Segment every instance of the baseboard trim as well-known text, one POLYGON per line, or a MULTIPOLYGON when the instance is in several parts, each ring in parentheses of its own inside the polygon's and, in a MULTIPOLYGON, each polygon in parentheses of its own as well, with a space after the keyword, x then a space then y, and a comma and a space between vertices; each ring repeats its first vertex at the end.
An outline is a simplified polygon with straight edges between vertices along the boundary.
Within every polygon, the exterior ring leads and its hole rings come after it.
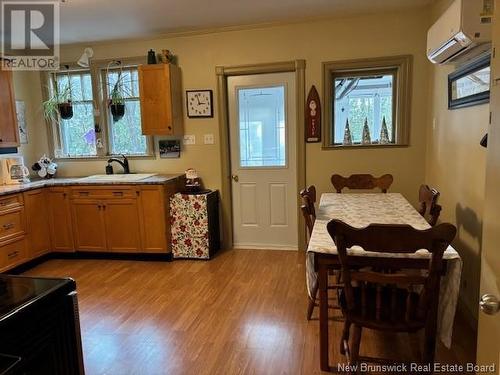
POLYGON ((268 250, 289 251, 298 251, 298 247, 289 246, 277 245, 267 245, 265 246, 253 244, 233 244, 233 249, 244 250, 268 250))
POLYGON ((98 259, 119 260, 142 261, 164 261, 169 262, 173 261, 172 253, 160 254, 162 253, 119 253, 97 252, 51 252, 30 260, 9 270, 1 273, 8 274, 12 274, 17 275, 25 272, 49 260, 56 259, 98 259))

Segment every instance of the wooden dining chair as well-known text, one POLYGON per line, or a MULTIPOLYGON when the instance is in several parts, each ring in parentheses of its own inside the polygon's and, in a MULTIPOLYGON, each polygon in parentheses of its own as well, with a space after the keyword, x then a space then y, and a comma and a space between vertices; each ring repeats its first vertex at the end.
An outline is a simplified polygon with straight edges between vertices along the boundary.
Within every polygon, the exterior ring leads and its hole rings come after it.
POLYGON ((437 203, 440 193, 436 189, 432 188, 424 184, 420 186, 419 193, 419 201, 420 205, 419 212, 428 222, 431 226, 435 226, 439 218, 442 207, 437 203))
MULTIPOLYGON (((310 185, 299 192, 302 199, 301 211, 303 215, 308 236, 307 239, 309 243, 313 228, 316 218, 315 206, 316 200, 316 189, 314 185, 310 185)), ((307 319, 311 320, 312 315, 316 306, 318 306, 317 302, 318 285, 316 284, 311 291, 312 297, 310 296, 307 311, 307 319)), ((330 275, 334 277, 335 281, 329 284, 328 288, 337 290, 341 287, 340 280, 340 271, 332 271, 330 275)), ((329 306, 334 309, 340 309, 339 303, 329 306)))
POLYGON ((451 224, 445 223, 426 230, 418 230, 408 225, 372 224, 365 228, 358 229, 338 220, 331 220, 326 227, 336 245, 342 270, 344 288, 340 298, 345 320, 341 341, 341 353, 346 355, 349 363, 356 366, 360 361, 375 362, 393 361, 359 356, 362 328, 391 332, 415 332, 425 329, 423 363, 429 364, 434 362, 440 282, 443 266, 443 253, 455 236, 456 228, 451 224), (391 253, 413 253, 420 249, 427 249, 431 254, 427 268, 422 272, 413 272, 401 270, 398 258, 380 257, 370 270, 360 270, 355 268, 353 257, 347 257, 347 249, 357 245, 367 251, 391 253), (349 346, 350 326, 353 325, 352 341, 349 346))
POLYGON ((388 189, 389 189, 393 182, 393 176, 390 174, 385 174, 380 177, 375 177, 370 174, 353 174, 348 177, 344 177, 334 173, 331 177, 331 182, 337 193, 341 193, 344 188, 354 189, 359 190, 361 189, 366 190, 378 188, 384 193, 387 193, 388 189))

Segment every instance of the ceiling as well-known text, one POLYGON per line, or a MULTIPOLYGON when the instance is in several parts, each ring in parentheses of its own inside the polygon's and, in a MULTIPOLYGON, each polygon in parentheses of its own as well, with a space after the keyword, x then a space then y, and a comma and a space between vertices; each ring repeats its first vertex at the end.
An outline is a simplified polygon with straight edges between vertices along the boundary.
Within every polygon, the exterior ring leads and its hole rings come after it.
POLYGON ((64 0, 61 4, 61 43, 65 44, 136 38, 145 38, 177 31, 181 31, 274 22, 290 21, 317 17, 336 16, 382 12, 424 6, 433 0, 202 0, 64 0))

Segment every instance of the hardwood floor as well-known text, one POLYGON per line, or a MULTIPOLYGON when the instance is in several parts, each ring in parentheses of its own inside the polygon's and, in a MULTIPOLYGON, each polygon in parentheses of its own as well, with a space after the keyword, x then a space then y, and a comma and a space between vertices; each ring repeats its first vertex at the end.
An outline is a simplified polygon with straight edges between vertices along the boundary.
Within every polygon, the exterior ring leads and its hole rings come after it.
MULTIPOLYGON (((317 309, 311 322, 306 320, 305 256, 303 252, 244 250, 224 251, 210 261, 187 260, 170 262, 121 261, 113 260, 50 260, 24 273, 33 276, 70 276, 76 280, 78 289, 86 375, 101 374, 122 375, 131 374, 319 374, 319 366, 317 309)), ((379 334, 368 331, 362 338, 361 355, 375 355, 409 360, 413 352, 407 335, 379 334)), ((467 326, 461 323, 456 329, 453 350, 438 347, 437 360, 447 363, 463 363, 474 359, 475 338, 467 326)), ((337 350, 342 323, 332 322, 331 364, 344 361, 337 350)))

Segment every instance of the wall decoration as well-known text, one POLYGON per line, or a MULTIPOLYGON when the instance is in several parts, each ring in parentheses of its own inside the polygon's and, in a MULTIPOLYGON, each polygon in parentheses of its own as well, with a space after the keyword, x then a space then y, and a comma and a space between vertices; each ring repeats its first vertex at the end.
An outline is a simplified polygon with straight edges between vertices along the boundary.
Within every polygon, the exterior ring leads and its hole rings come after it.
POLYGON ((491 56, 489 54, 471 62, 448 75, 448 109, 454 109, 461 108, 490 102, 489 101, 490 95, 490 64, 491 56))
POLYGON ((321 108, 320 99, 317 91, 314 85, 313 85, 310 90, 307 98, 305 112, 306 130, 305 132, 306 142, 310 143, 319 142, 321 141, 321 108))
POLYGON ((19 130, 19 139, 21 144, 27 144, 28 142, 28 136, 27 132, 26 119, 25 114, 26 116, 25 102, 23 101, 16 101, 16 111, 17 119, 19 130))
POLYGON ((180 140, 159 140, 159 146, 160 158, 180 158, 180 154, 181 150, 180 140))
POLYGON ((213 118, 213 94, 212 90, 186 90, 186 96, 187 114, 189 118, 213 118))

